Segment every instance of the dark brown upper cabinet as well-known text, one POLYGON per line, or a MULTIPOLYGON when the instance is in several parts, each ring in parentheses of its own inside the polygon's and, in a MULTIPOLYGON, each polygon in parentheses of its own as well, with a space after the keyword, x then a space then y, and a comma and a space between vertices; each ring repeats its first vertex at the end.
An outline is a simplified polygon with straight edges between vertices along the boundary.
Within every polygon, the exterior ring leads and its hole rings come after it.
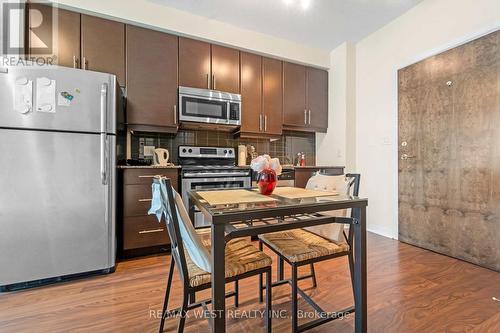
POLYGON ((262 107, 262 57, 258 55, 245 52, 241 52, 241 79, 242 117, 240 130, 241 134, 259 133, 262 132, 262 124, 263 120, 262 107))
POLYGON ((308 123, 310 127, 315 129, 320 132, 326 132, 328 125, 328 72, 324 70, 308 67, 307 70, 307 95, 308 123))
POLYGON ((211 66, 212 78, 211 89, 234 93, 240 93, 240 53, 238 50, 216 45, 211 45, 211 66))
POLYGON ((284 65, 284 112, 283 124, 286 129, 298 130, 303 131, 326 132, 328 121, 328 72, 324 70, 308 67, 301 65, 285 62, 284 65))
MULTIPOLYGON (((80 14, 62 9, 54 8, 51 6, 38 3, 28 3, 29 12, 28 19, 28 26, 31 27, 36 24, 34 15, 39 11, 44 19, 50 21, 48 24, 42 24, 37 30, 37 35, 42 37, 46 36, 53 40, 53 54, 55 58, 54 64, 61 66, 69 67, 80 68, 80 14), (53 38, 52 33, 52 28, 55 22, 58 25, 53 38)), ((27 34, 28 48, 28 55, 36 56, 35 45, 32 34, 27 34)))
POLYGON ((189 87, 210 89, 212 80, 211 73, 211 44, 187 38, 179 37, 179 85, 189 87))
POLYGON ((125 86, 125 24, 87 15, 81 14, 81 29, 82 69, 90 70, 115 74, 120 85, 125 86))
POLYGON ((304 127, 307 125, 306 88, 306 67, 301 65, 285 62, 283 63, 284 70, 284 117, 283 121, 285 125, 304 127))
POLYGON ((263 86, 263 113, 264 117, 263 122, 263 132, 268 135, 282 135, 283 113, 283 72, 282 61, 274 59, 263 57, 262 64, 263 86))
POLYGON ((281 135, 282 131, 282 127, 283 107, 282 102, 283 98, 282 77, 282 62, 279 60, 268 58, 245 52, 241 52, 241 85, 242 107, 242 124, 238 134, 242 137, 275 137, 281 135))
POLYGON ((201 41, 180 37, 179 40, 179 86, 219 90, 235 93, 239 93, 240 89, 239 51, 234 49, 216 45, 212 45, 201 41))
POLYGON ((176 132, 178 127, 177 116, 177 92, 178 80, 177 76, 178 62, 178 37, 160 32, 129 25, 126 25, 126 53, 127 103, 127 121, 129 128, 147 131, 170 132, 176 132))

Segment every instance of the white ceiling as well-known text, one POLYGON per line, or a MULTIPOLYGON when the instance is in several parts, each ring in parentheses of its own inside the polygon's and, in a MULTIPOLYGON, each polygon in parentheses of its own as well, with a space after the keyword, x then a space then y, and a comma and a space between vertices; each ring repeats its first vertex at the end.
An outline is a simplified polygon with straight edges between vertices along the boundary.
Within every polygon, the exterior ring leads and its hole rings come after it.
POLYGON ((289 0, 293 4, 287 5, 284 0, 152 0, 158 3, 197 15, 231 24, 243 28, 294 41, 305 45, 330 51, 345 41, 357 42, 364 37, 377 30, 415 5, 423 0, 309 0, 310 4, 308 10, 303 10, 300 5, 300 0, 289 0))

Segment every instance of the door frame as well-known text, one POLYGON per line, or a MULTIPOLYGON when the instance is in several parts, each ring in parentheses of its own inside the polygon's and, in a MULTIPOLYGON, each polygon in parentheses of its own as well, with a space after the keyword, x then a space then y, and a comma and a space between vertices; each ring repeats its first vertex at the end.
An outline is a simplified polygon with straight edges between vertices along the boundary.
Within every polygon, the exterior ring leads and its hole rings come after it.
POLYGON ((411 59, 395 66, 393 73, 393 80, 395 87, 395 96, 392 97, 396 107, 396 111, 393 126, 393 131, 394 139, 392 153, 391 167, 395 171, 393 175, 395 187, 393 200, 394 206, 395 228, 393 238, 397 240, 399 237, 399 175, 398 171, 399 165, 399 146, 398 142, 399 138, 399 87, 398 74, 399 70, 431 57, 460 46, 487 35, 500 29, 500 24, 495 24, 464 35, 444 44, 433 48, 428 51, 422 52, 411 59))

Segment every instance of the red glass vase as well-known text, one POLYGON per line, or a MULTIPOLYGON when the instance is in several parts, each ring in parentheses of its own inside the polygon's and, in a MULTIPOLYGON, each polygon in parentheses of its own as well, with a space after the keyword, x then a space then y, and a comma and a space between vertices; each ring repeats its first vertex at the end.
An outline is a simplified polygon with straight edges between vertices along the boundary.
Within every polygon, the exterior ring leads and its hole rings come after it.
POLYGON ((273 169, 269 168, 262 170, 259 174, 258 186, 261 194, 266 195, 271 195, 274 190, 277 184, 277 177, 276 173, 273 169))

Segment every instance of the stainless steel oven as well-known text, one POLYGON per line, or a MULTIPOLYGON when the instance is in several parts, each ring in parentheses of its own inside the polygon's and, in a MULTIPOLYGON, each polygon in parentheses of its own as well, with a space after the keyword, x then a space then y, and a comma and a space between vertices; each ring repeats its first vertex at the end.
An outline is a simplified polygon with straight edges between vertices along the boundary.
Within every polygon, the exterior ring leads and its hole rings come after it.
POLYGON ((241 95, 213 90, 184 87, 179 87, 179 120, 182 122, 190 122, 237 126, 241 125, 241 95))
MULTIPOLYGON (((189 201, 188 193, 192 190, 201 190, 223 188, 251 188, 251 172, 250 168, 243 168, 234 166, 235 162, 235 155, 234 148, 179 146, 179 162, 182 166, 181 176, 182 192, 182 198, 186 207, 188 207, 189 201)), ((193 222, 196 228, 209 226, 209 224, 204 218, 203 214, 196 211, 193 222)))

